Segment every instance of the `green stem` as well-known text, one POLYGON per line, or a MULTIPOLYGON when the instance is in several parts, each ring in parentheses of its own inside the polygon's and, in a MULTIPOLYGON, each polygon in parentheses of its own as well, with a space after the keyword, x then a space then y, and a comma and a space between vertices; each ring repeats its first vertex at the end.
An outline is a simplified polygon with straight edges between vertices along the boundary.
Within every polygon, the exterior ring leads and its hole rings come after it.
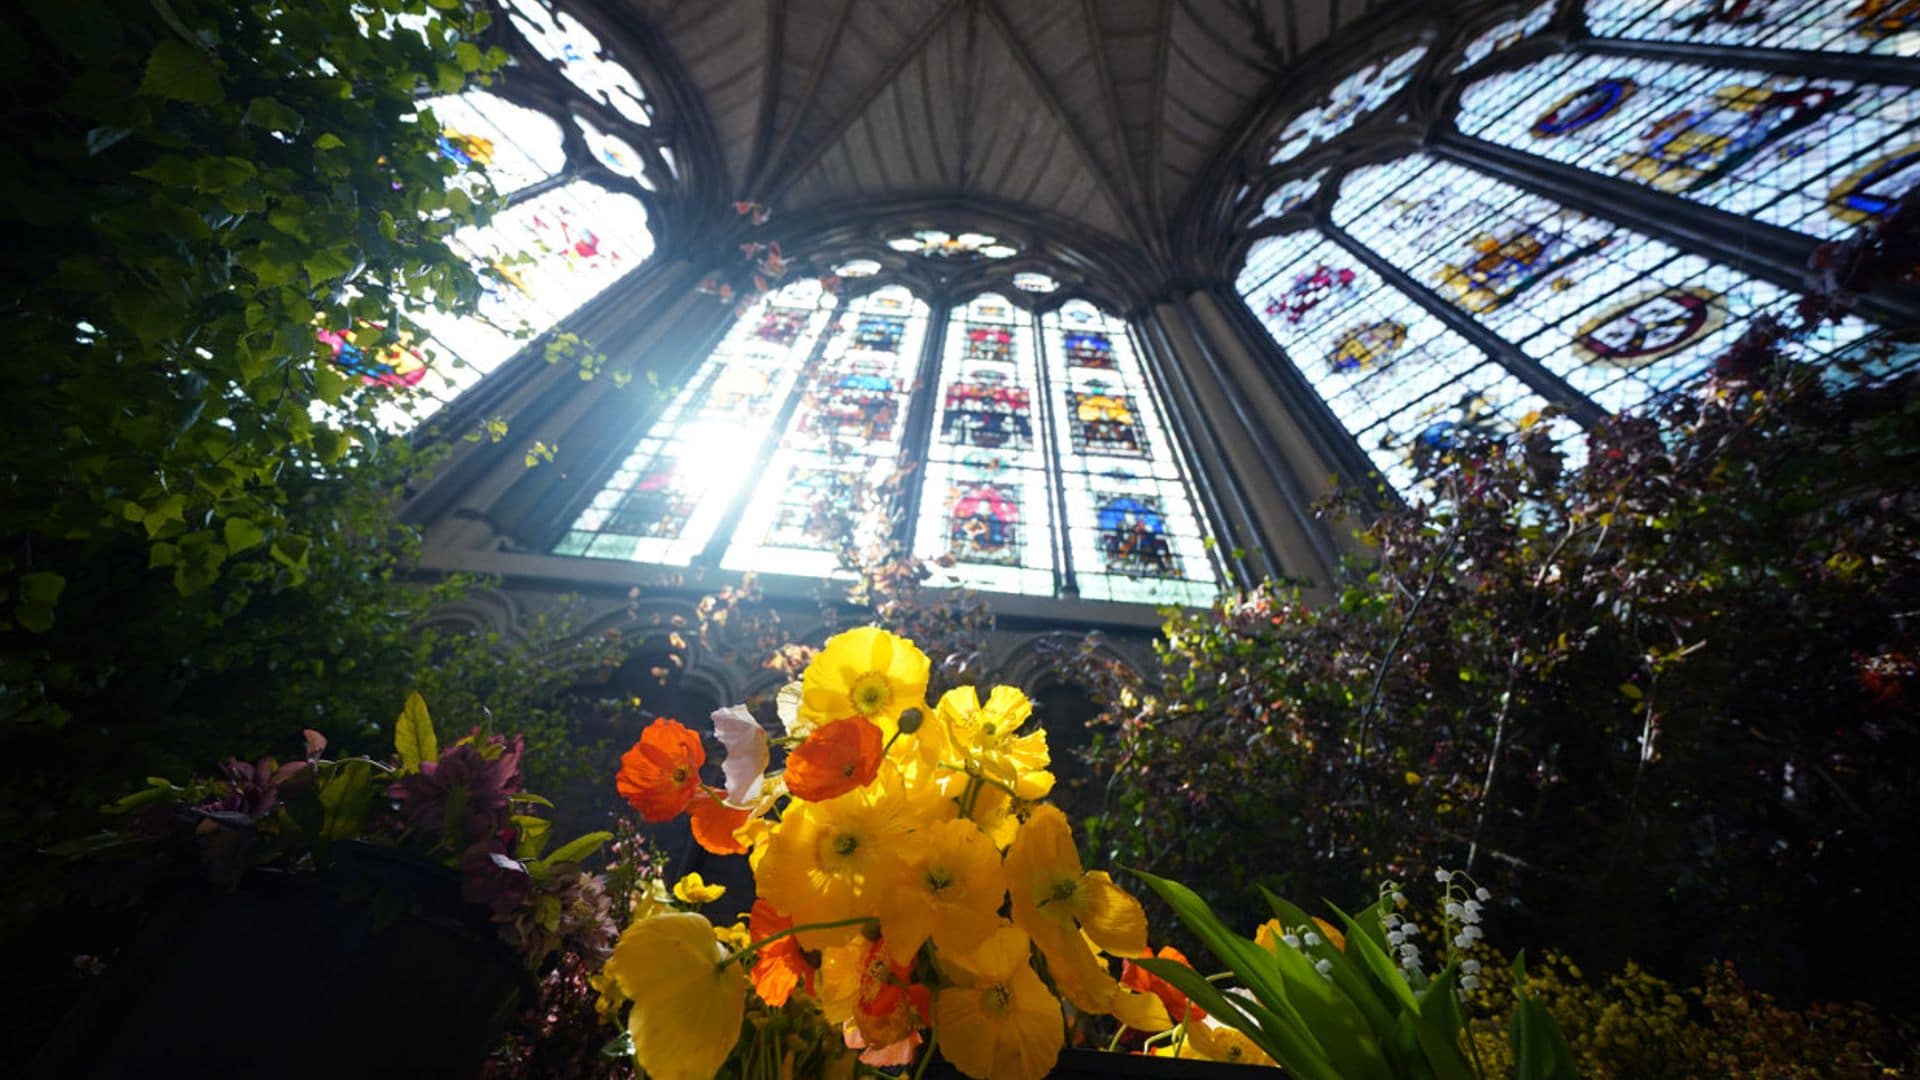
POLYGON ((858 917, 842 920, 793 926, 750 944, 730 954, 717 963, 716 970, 723 970, 731 963, 748 961, 764 947, 784 938, 803 932, 861 925, 877 925, 878 921, 875 917, 858 917))
POLYGON ((904 732, 897 729, 892 736, 890 736, 883 748, 883 758, 889 753, 892 747, 904 733, 904 732))
POLYGON ((913 1074, 913 1080, 921 1080, 925 1073, 938 1045, 938 1027, 930 1027, 927 1045, 913 1074))

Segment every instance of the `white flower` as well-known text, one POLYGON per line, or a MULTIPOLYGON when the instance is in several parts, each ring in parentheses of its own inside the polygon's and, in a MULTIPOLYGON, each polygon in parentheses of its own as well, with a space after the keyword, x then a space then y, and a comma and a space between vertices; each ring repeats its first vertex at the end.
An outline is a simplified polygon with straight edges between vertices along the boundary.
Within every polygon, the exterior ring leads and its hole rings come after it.
POLYGON ((1435 870, 1435 880, 1440 883, 1446 884, 1451 882, 1452 876, 1452 872, 1443 868, 1435 870))
POLYGON ((1416 924, 1408 921, 1400 928, 1407 938, 1412 938, 1418 935, 1419 930, 1416 924))
POLYGON ((1333 966, 1330 960, 1324 958, 1317 961, 1314 966, 1322 975, 1331 978, 1331 973, 1333 966))
POLYGON ((1405 943, 1400 946, 1400 954, 1405 958, 1410 960, 1417 959, 1420 954, 1417 945, 1410 943, 1405 943))
POLYGON ((1292 933, 1282 934, 1282 941, 1292 948, 1298 949, 1301 945, 1301 941, 1299 937, 1292 933))
POLYGON ((1405 935, 1396 930, 1387 934, 1387 940, 1390 945, 1397 947, 1401 945, 1405 942, 1405 935))
POLYGON ((1464 973, 1469 976, 1477 975, 1481 970, 1482 966, 1480 961, 1469 959, 1462 962, 1461 968, 1464 973))
POLYGON ((1316 932, 1308 931, 1304 936, 1303 940, 1307 946, 1313 947, 1323 944, 1323 940, 1316 932))
POLYGON ((1491 900, 1491 893, 1485 887, 1480 887, 1476 889, 1475 895, 1477 899, 1484 902, 1491 900))
POLYGON ((1449 901, 1445 906, 1444 910, 1448 917, 1455 919, 1463 918, 1466 912, 1464 908, 1457 902, 1449 901))
POLYGON ((1478 916, 1482 910, 1481 903, 1477 900, 1467 900, 1463 906, 1464 911, 1474 916, 1478 916))
POLYGON ((1409 901, 1404 893, 1398 892, 1393 893, 1393 900, 1396 907, 1406 907, 1409 901))
POLYGON ((750 807, 760 800, 764 773, 769 763, 769 737, 744 705, 736 705, 712 712, 711 718, 716 736, 727 752, 722 767, 726 781, 728 802, 738 808, 750 807))
POLYGON ((1484 933, 1477 925, 1468 925, 1462 932, 1462 936, 1466 937, 1470 943, 1484 938, 1484 933))
POLYGON ((1462 977, 1460 981, 1460 986, 1466 990, 1473 990, 1478 988, 1480 984, 1480 980, 1474 975, 1469 974, 1462 977))
POLYGON ((1467 948, 1472 944, 1472 940, 1464 931, 1453 938, 1453 943, 1456 948, 1467 948))
POLYGON ((1384 926, 1390 930, 1398 927, 1403 920, 1402 917, 1396 914, 1387 914, 1383 920, 1384 926))

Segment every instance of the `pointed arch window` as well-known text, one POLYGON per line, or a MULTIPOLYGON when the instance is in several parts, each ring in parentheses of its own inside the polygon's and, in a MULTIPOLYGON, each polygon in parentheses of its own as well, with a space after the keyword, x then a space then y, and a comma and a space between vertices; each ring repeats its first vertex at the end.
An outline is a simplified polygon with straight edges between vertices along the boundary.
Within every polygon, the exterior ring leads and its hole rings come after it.
POLYGON ((1428 51, 1425 45, 1416 45, 1361 67, 1345 78, 1330 91, 1326 100, 1295 115, 1275 138, 1268 164, 1280 165, 1349 129, 1381 107, 1407 84, 1419 62, 1428 51))
POLYGON ((1479 34, 1462 49, 1459 61, 1451 69, 1456 73, 1464 71, 1538 33, 1549 25, 1559 0, 1543 0, 1530 10, 1494 25, 1479 34))

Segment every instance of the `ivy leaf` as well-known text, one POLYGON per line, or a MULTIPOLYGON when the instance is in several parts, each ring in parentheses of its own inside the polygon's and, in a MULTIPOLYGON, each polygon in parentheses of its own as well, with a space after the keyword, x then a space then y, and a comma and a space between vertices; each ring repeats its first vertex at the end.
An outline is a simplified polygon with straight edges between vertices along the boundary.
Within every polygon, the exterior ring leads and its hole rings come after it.
POLYGON ((270 130, 298 134, 304 126, 304 116, 273 97, 258 97, 251 100, 242 118, 242 122, 270 130))
POLYGON ((230 553, 237 553, 255 546, 263 541, 265 533, 261 527, 249 519, 231 516, 224 521, 224 540, 230 553))
POLYGON ((36 572, 23 575, 20 580, 20 600, 15 611, 15 617, 21 626, 34 633, 44 633, 53 626, 55 606, 64 588, 65 578, 57 573, 36 572))
POLYGON ((418 772, 423 762, 437 759, 439 755, 437 740, 424 699, 418 692, 410 692, 395 725, 395 747, 405 773, 418 772))
POLYGON ((139 92, 166 99, 196 104, 218 104, 226 99, 218 75, 209 56, 174 38, 170 37, 161 40, 149 57, 139 92))

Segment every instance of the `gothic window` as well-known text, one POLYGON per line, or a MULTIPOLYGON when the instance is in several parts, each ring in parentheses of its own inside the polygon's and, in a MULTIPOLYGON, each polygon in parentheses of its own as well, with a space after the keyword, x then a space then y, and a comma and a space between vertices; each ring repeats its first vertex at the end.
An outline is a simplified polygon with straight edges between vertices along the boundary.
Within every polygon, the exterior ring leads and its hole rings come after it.
POLYGON ((1328 171, 1324 168, 1306 176, 1293 178, 1283 183, 1263 201, 1260 215, 1250 224, 1258 225, 1266 221, 1279 218, 1300 208, 1317 193, 1328 171))
POLYGON ((1312 147, 1336 136, 1363 120, 1396 94, 1411 78, 1414 68, 1427 52, 1426 46, 1413 46, 1394 55, 1363 66, 1334 87, 1325 101, 1298 114, 1284 127, 1275 141, 1269 157, 1269 164, 1278 165, 1291 160, 1312 147))
POLYGON ((1465 134, 1649 187, 1763 222, 1824 238, 1842 235, 1862 222, 1884 215, 1900 194, 1920 178, 1920 90, 1838 80, 1714 68, 1685 63, 1594 55, 1560 55, 1479 81, 1463 91, 1456 125, 1465 134))
POLYGON ((574 85, 597 103, 610 107, 629 122, 644 127, 651 125, 652 115, 646 95, 631 71, 620 63, 585 26, 568 13, 557 10, 545 0, 510 0, 512 23, 543 58, 551 62, 574 85))
POLYGON ((1646 0, 1593 0, 1585 6, 1588 28, 1595 36, 1699 43, 1719 46, 1920 56, 1920 4, 1912 0, 1688 0, 1682 3, 1651 3, 1646 0))
POLYGON ((921 230, 891 239, 887 243, 893 250, 934 259, 967 261, 983 257, 994 259, 1008 258, 1018 254, 1018 249, 1001 241, 994 236, 975 232, 952 233, 938 230, 921 230))
POLYGON ((1306 230, 1258 243, 1238 284, 1263 324, 1379 470, 1397 489, 1411 494, 1419 492, 1449 448, 1470 435, 1506 435, 1547 404, 1514 375, 1317 231, 1306 230))
POLYGON ((685 384, 559 542, 557 553, 680 565, 687 565, 713 538, 734 497, 750 475, 806 361, 833 314, 831 297, 823 297, 815 281, 802 281, 772 295, 746 312, 685 384))

